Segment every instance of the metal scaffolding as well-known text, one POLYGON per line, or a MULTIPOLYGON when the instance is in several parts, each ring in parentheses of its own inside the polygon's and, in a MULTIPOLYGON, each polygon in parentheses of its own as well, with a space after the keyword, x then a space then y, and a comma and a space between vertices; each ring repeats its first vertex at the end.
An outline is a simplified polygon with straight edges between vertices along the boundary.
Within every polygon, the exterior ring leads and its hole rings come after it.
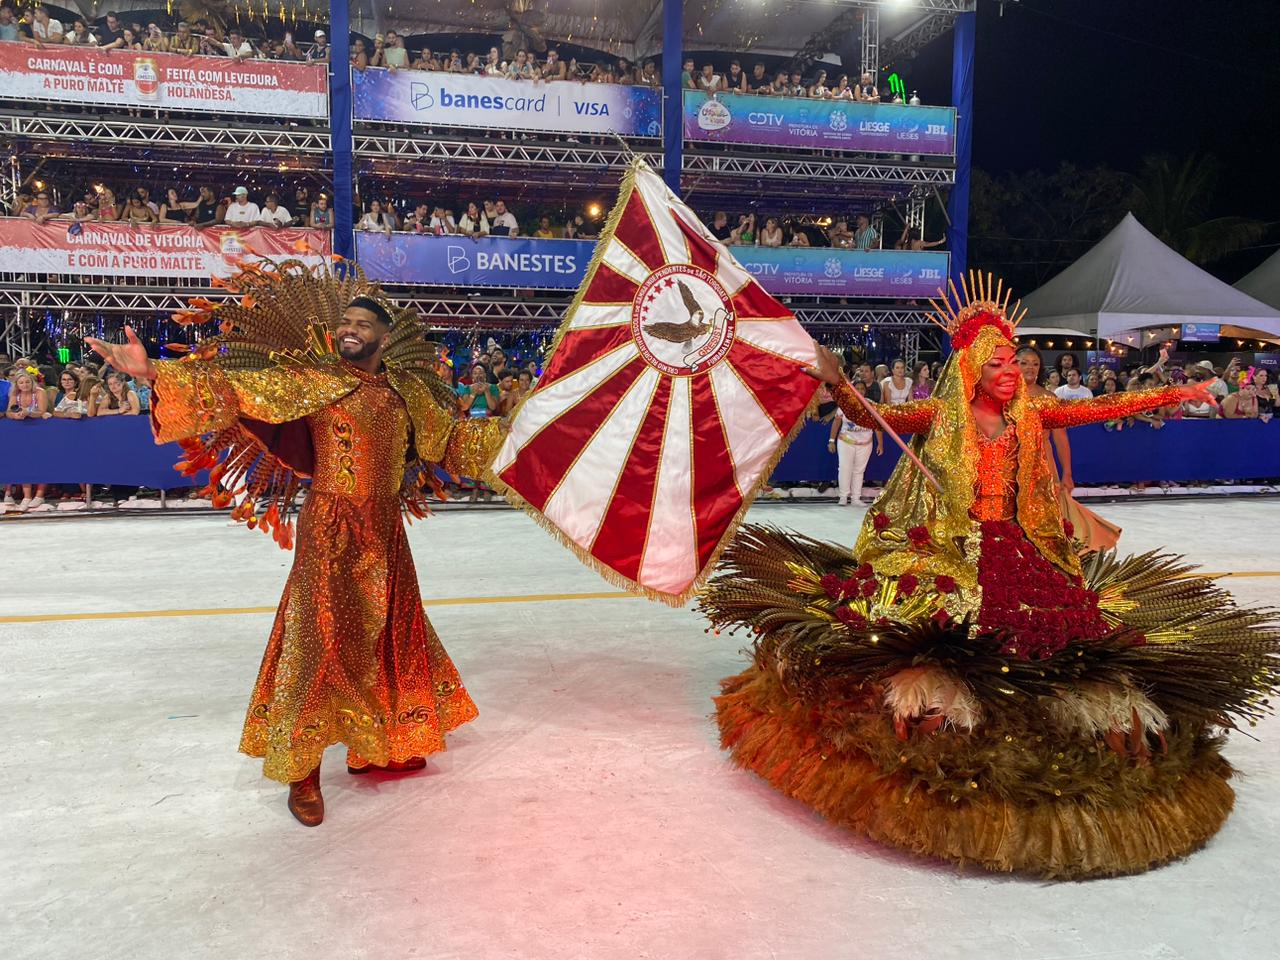
POLYGON ((43 112, 36 114, 17 112, 0 112, 0 143, 12 150, 16 141, 110 144, 115 149, 134 147, 151 150, 167 147, 211 151, 265 151, 288 154, 325 154, 331 148, 328 128, 287 126, 255 127, 182 121, 165 121, 124 117, 88 116, 43 112))

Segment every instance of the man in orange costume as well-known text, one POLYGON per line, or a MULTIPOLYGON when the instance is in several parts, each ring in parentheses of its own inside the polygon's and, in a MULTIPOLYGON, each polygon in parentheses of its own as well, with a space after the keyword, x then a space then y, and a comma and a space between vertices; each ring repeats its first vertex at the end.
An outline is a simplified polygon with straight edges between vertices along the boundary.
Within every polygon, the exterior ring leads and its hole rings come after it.
POLYGON ((246 294, 238 306, 198 305, 184 320, 221 320, 223 333, 181 361, 151 361, 131 329, 123 346, 87 340, 114 368, 153 382, 153 425, 158 442, 181 441, 187 453, 186 471, 211 470, 211 487, 222 505, 243 494, 232 516, 273 532, 283 547, 293 539, 286 508, 299 491, 299 478, 310 478, 310 489, 298 517, 297 548, 245 722, 240 751, 264 759, 264 775, 290 785, 289 809, 303 825, 318 825, 325 815, 319 777, 324 748, 339 742, 346 744, 349 772, 421 770, 429 753, 444 749, 444 734, 478 714, 422 608, 417 579, 400 515, 402 505, 421 516, 421 481, 439 461, 451 472, 477 476, 502 438, 498 421, 459 421, 446 386, 433 373, 434 352, 415 313, 394 314, 377 289, 353 271, 343 280, 293 265, 250 270, 231 282, 246 294))

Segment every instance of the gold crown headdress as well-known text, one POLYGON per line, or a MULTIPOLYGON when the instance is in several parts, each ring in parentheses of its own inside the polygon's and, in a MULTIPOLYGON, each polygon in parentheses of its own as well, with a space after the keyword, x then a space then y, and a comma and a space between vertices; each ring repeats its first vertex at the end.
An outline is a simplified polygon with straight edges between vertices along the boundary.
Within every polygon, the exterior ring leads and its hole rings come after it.
POLYGON ((930 303, 935 313, 929 319, 947 332, 955 349, 965 349, 973 343, 981 329, 987 326, 995 326, 1007 339, 1013 339, 1015 329, 1027 313, 1019 300, 1009 309, 1012 290, 1005 290, 1003 280, 996 280, 991 273, 984 274, 971 270, 967 277, 961 276, 962 291, 957 291, 954 281, 948 281, 948 294, 939 289, 940 301, 930 298, 930 303))

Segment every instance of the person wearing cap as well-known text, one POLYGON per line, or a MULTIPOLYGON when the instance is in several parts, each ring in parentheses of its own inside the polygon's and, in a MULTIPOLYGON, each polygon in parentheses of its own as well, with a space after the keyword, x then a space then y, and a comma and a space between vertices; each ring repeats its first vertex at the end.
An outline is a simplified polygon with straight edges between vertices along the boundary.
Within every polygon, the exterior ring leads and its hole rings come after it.
POLYGON ((330 53, 325 32, 321 30, 316 30, 314 34, 314 43, 307 55, 307 62, 312 63, 329 63, 330 53))
POLYGON ((1213 366, 1212 362, 1206 359, 1194 364, 1189 371, 1195 381, 1203 384, 1207 390, 1215 396, 1219 402, 1225 399, 1230 391, 1226 383, 1219 377, 1217 369, 1213 366))
POLYGON ((229 225, 251 226, 259 222, 261 216, 259 206, 248 199, 248 192, 245 187, 239 186, 234 190, 232 199, 228 202, 223 222, 229 225))

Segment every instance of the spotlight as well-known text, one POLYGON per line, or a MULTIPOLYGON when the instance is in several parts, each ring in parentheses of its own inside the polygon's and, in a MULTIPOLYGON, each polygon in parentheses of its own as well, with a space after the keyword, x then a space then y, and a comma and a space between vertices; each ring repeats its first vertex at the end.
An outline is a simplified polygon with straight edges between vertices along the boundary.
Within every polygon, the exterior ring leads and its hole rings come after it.
POLYGON ((595 218, 599 217, 602 211, 599 203, 590 203, 587 208, 587 212, 590 217, 595 218))

